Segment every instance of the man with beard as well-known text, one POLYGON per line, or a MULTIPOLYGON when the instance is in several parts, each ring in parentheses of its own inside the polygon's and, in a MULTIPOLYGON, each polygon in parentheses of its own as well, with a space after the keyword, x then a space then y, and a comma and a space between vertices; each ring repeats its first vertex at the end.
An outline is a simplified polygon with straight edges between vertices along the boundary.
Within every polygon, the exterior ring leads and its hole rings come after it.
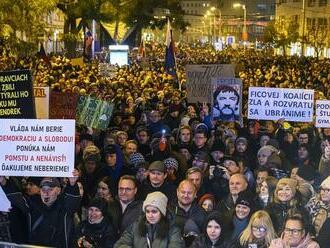
POLYGON ((239 95, 236 90, 232 87, 228 85, 220 85, 216 90, 213 95, 214 104, 213 105, 213 116, 214 120, 232 121, 236 121, 239 120, 239 99, 240 99, 239 95))

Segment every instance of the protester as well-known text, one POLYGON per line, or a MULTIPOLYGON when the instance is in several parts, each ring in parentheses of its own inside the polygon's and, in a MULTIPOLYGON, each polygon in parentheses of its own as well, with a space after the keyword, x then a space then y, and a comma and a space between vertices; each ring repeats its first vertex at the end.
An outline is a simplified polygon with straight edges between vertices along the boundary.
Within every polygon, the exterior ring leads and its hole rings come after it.
POLYGON ((167 197, 162 193, 156 190, 155 192, 148 194, 143 204, 143 212, 146 213, 135 222, 127 228, 120 238, 116 243, 114 247, 116 248, 125 247, 131 246, 136 248, 155 247, 163 248, 170 247, 184 247, 184 243, 180 236, 180 230, 171 223, 167 216, 167 197))
POLYGON ((283 232, 280 238, 272 240, 271 244, 268 248, 282 248, 286 247, 305 248, 319 248, 318 243, 312 240, 309 232, 308 225, 304 220, 304 218, 299 214, 295 214, 287 217, 284 223, 284 227, 283 232))

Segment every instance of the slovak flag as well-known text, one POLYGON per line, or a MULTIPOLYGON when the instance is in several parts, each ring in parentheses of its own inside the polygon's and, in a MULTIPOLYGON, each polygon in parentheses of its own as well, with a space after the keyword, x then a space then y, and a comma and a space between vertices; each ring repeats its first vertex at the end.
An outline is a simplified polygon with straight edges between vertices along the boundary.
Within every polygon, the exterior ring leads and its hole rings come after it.
POLYGON ((172 30, 169 18, 168 19, 168 23, 166 37, 166 45, 165 64, 165 71, 169 74, 175 77, 176 77, 176 62, 174 48, 174 44, 172 30))

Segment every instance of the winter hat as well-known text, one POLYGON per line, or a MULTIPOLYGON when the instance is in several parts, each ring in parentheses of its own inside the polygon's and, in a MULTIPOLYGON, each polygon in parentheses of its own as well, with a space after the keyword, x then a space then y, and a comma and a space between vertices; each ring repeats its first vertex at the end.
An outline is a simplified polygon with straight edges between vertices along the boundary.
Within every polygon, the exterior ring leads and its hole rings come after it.
POLYGON ((235 142, 235 145, 239 144, 237 143, 242 143, 246 145, 248 144, 248 140, 244 137, 238 137, 235 142))
POLYGON ((166 169, 170 168, 174 168, 177 172, 179 165, 179 164, 177 160, 174 158, 170 157, 168 158, 163 161, 164 163, 164 165, 166 169))
POLYGON ((183 235, 184 237, 191 236, 195 236, 195 235, 197 236, 200 232, 199 228, 195 221, 190 218, 185 222, 185 224, 183 230, 183 235))
POLYGON ((312 166, 308 165, 304 165, 300 167, 299 167, 297 171, 297 175, 303 179, 307 181, 311 181, 315 179, 316 175, 316 173, 312 166))
POLYGON ((198 151, 195 155, 194 157, 201 161, 209 163, 209 156, 206 152, 200 151, 198 151))
POLYGON ((116 149, 115 145, 110 145, 106 146, 106 147, 104 151, 105 155, 110 154, 116 154, 116 149))
POLYGON ((267 151, 265 152, 274 153, 278 153, 279 151, 274 147, 270 145, 266 145, 262 147, 258 150, 258 155, 261 153, 267 151))
POLYGON ((282 161, 279 155, 275 153, 271 154, 267 159, 266 166, 268 168, 281 168, 282 166, 282 161))
POLYGON ((235 208, 238 204, 243 205, 249 207, 251 211, 253 208, 255 203, 254 203, 253 199, 253 195, 249 192, 245 190, 245 191, 240 192, 238 195, 238 197, 235 203, 235 208))
POLYGON ((323 181, 320 186, 320 187, 330 189, 330 176, 329 176, 324 180, 323 181))
POLYGON ((139 164, 144 163, 146 162, 144 156, 140 153, 132 153, 129 157, 129 164, 133 166, 133 167, 137 167, 139 164))
POLYGON ((60 187, 60 183, 58 179, 54 177, 47 177, 43 178, 40 184, 40 186, 41 188, 45 186, 52 188, 55 187, 60 187))
POLYGON ((151 163, 148 169, 149 171, 156 170, 161 172, 165 172, 164 162, 160 161, 155 161, 151 163))
POLYGON ((223 142, 221 141, 216 141, 212 146, 210 150, 210 152, 218 151, 222 151, 220 152, 225 153, 225 146, 223 142))
POLYGON ((276 189, 275 191, 277 195, 277 192, 280 186, 288 185, 291 189, 293 193, 294 196, 296 194, 297 184, 297 180, 289 178, 281 178, 278 182, 277 187, 276 185, 276 189))
POLYGON ((158 208, 161 213, 165 216, 166 216, 166 211, 168 199, 163 193, 159 191, 154 191, 156 192, 150 193, 148 194, 144 202, 143 201, 143 206, 142 208, 144 213, 147 206, 152 206, 158 208))
POLYGON ((107 204, 104 199, 100 198, 94 198, 94 200, 93 198, 88 206, 88 208, 92 207, 96 207, 97 208, 102 212, 103 216, 106 214, 107 204))

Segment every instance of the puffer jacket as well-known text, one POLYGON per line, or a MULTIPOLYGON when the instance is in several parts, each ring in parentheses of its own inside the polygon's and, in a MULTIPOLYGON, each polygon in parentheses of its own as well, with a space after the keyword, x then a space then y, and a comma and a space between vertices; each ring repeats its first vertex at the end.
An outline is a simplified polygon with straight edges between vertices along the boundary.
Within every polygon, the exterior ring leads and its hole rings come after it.
POLYGON ((126 248, 130 247, 139 248, 184 248, 184 242, 181 238, 180 230, 176 227, 174 225, 170 225, 168 231, 164 230, 159 230, 163 228, 160 228, 157 223, 155 229, 154 238, 150 239, 148 234, 142 235, 141 225, 146 225, 144 216, 142 216, 125 230, 120 239, 115 243, 114 248, 126 248), (163 234, 165 238, 160 238, 163 234))

